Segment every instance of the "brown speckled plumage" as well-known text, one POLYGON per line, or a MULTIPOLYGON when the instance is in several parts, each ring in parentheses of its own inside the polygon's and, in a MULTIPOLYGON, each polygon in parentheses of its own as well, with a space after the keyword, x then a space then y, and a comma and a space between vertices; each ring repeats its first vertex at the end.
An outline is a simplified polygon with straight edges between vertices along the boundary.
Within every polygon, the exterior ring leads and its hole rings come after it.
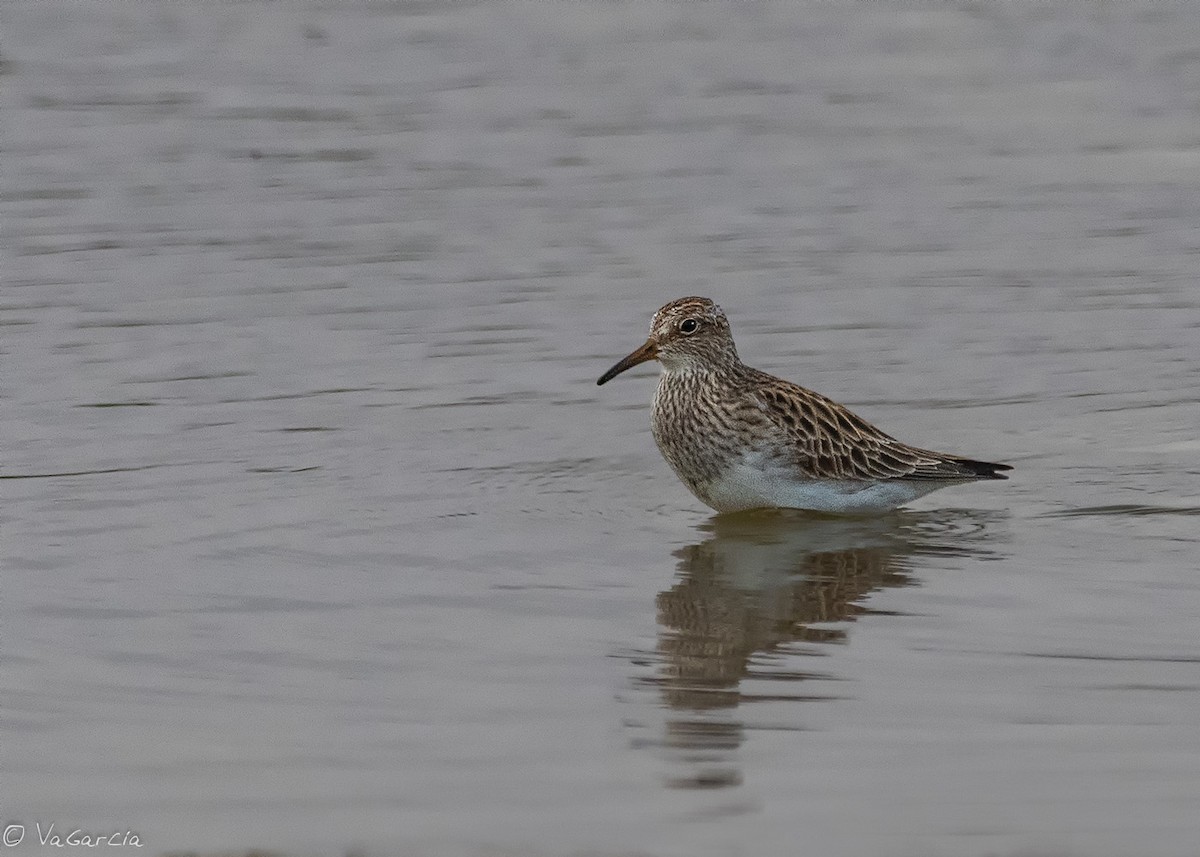
POLYGON ((652 428, 659 449, 678 476, 701 500, 721 511, 723 502, 715 494, 717 483, 738 466, 759 468, 776 493, 780 474, 796 485, 828 483, 847 496, 868 486, 903 483, 897 493, 918 496, 947 484, 984 479, 1006 479, 999 471, 1011 469, 1008 465, 984 462, 914 447, 901 443, 837 403, 821 395, 741 363, 724 313, 709 298, 687 297, 665 305, 654 316, 648 341, 598 379, 600 384, 638 363, 658 358, 665 367, 654 398, 652 428))

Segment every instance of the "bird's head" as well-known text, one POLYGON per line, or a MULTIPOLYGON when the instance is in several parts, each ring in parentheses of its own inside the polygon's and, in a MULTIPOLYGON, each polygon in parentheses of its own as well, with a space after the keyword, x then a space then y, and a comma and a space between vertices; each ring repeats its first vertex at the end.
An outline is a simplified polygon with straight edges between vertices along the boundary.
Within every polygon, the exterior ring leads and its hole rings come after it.
POLYGON ((715 368, 738 359, 727 318, 721 308, 708 298, 698 297, 686 297, 667 303, 656 312, 651 322, 649 337, 643 345, 617 363, 600 377, 596 383, 603 384, 635 365, 654 359, 659 360, 668 372, 715 368))

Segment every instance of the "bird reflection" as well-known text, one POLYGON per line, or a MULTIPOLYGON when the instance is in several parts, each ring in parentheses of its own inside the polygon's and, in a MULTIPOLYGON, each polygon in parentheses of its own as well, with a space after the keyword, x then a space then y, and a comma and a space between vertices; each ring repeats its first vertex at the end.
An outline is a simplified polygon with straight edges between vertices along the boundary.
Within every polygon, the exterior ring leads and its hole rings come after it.
MULTIPOLYGON (((735 755, 747 728, 737 711, 743 703, 762 701, 809 701, 835 698, 827 692, 803 692, 803 683, 813 678, 832 679, 836 676, 812 670, 810 657, 828 652, 827 645, 845 640, 849 623, 872 611, 863 600, 873 590, 914 584, 911 571, 921 555, 987 555, 986 514, 899 511, 874 519, 828 518, 783 510, 717 516, 700 527, 706 538, 677 552, 679 573, 675 584, 658 595, 657 675, 649 679, 669 712, 662 744, 687 772, 668 781, 680 788, 718 788, 742 782, 735 755)), ((794 715, 785 728, 803 729, 794 715)))

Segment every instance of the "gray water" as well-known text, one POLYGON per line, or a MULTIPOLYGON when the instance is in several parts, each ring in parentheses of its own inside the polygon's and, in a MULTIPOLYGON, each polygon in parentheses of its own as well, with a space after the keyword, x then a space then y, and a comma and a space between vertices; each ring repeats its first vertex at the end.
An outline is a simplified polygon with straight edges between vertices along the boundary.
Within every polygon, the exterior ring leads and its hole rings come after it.
POLYGON ((296 854, 515 855, 1184 856, 1200 848, 1200 286, 1200 11, 1188 4, 839 4, 17 3, 0 11, 2 289, 0 293, 0 473, 2 716, 0 820, 28 826, 18 853, 38 853, 33 825, 139 833, 146 853, 269 847, 296 854), (642 341, 653 310, 684 294, 707 294, 725 306, 745 360, 841 400, 904 441, 1015 464, 1012 481, 947 489, 880 520, 710 515, 673 478, 649 437, 650 366, 597 389, 595 377, 642 341))

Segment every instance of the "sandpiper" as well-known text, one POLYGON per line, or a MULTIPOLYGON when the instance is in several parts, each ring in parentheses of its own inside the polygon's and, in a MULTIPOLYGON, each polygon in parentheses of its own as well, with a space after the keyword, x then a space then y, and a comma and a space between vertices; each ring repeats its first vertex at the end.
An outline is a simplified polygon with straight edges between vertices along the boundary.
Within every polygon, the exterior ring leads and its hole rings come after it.
POLYGON ((704 503, 721 513, 762 508, 792 508, 827 512, 866 513, 893 508, 949 485, 985 479, 1008 479, 998 471, 1012 470, 1009 465, 974 460, 905 445, 825 396, 745 365, 738 356, 726 315, 711 299, 689 296, 664 305, 653 317, 648 341, 598 378, 600 386, 635 365, 657 358, 663 367, 652 408, 652 432, 659 449, 680 480, 704 503))

